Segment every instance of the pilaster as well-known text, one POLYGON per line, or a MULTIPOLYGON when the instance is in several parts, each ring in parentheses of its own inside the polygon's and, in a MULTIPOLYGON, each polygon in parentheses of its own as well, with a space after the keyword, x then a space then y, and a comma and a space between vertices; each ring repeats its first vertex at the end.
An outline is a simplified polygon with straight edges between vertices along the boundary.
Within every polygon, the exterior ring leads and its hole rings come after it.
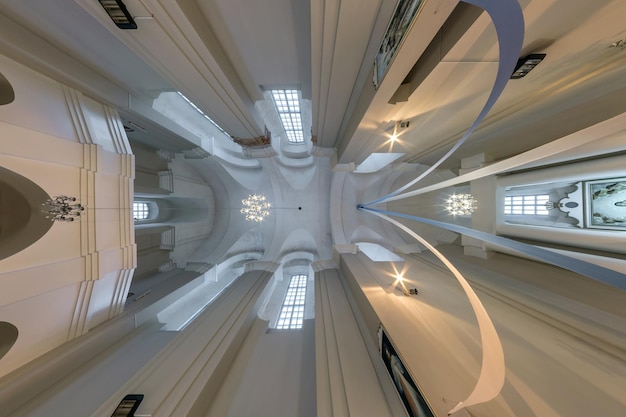
POLYGON ((370 358, 355 317, 340 279, 338 270, 324 270, 315 274, 315 339, 317 394, 317 407, 318 415, 329 416, 361 416, 365 415, 388 416, 392 415, 370 358))
POLYGON ((138 373, 125 384, 91 416, 109 417, 123 396, 130 392, 144 393, 145 397, 136 415, 149 415, 153 417, 199 415, 207 409, 229 369, 231 364, 245 337, 254 322, 260 302, 260 297, 272 274, 266 271, 252 271, 244 274, 233 283, 188 326, 182 331, 138 373))

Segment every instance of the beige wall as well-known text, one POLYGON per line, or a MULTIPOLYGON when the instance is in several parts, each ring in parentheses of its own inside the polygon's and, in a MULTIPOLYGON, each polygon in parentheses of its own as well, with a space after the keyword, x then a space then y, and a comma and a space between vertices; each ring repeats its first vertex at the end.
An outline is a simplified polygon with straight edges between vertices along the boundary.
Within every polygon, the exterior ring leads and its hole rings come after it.
MULTIPOLYGON (((116 110, 81 94, 0 55, 2 72, 15 91, 15 101, 0 107, 0 166, 35 183, 49 196, 64 195, 75 197, 86 209, 78 220, 72 223, 56 223, 39 239, 25 249, 0 261, 0 319, 14 324, 20 332, 16 344, 0 362, 0 377, 119 313, 123 307, 136 263, 134 239, 130 209, 133 191, 133 157, 116 110)), ((31 211, 39 212, 43 200, 32 204, 31 211)))
MULTIPOLYGON (((473 416, 572 416, 619 414, 626 404, 621 394, 626 388, 626 352, 623 347, 626 316, 623 307, 626 297, 624 293, 593 281, 554 267, 500 254, 495 255, 487 261, 462 255, 462 248, 439 246, 473 285, 491 317, 501 338, 506 361, 506 382, 500 395, 494 401, 468 408, 473 416)), ((355 281, 385 328, 408 368, 438 414, 443 415, 470 393, 478 377, 481 361, 481 344, 476 322, 468 302, 455 280, 430 254, 415 254, 404 264, 396 264, 397 270, 405 270, 406 287, 419 289, 419 295, 407 297, 394 286, 394 269, 390 263, 374 263, 362 254, 343 254, 342 267, 347 277, 355 281)))

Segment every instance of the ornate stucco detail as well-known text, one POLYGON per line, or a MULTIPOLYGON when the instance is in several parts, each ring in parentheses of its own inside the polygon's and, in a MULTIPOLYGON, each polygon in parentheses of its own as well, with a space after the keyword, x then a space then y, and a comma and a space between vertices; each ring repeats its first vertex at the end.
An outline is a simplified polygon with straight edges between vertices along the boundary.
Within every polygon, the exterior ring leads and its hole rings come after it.
POLYGON ((232 136, 233 141, 243 147, 253 148, 266 147, 271 146, 271 133, 266 127, 264 135, 252 138, 245 139, 232 136))

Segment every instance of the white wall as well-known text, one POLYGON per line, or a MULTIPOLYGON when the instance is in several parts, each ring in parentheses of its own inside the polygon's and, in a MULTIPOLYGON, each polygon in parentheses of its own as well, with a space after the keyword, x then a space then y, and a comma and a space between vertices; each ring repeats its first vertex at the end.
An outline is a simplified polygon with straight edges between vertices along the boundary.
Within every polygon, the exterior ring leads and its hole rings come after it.
POLYGON ((316 362, 317 402, 318 415, 329 416, 358 416, 365 415, 392 417, 392 411, 379 380, 375 367, 372 362, 366 345, 346 293, 341 283, 338 269, 317 271, 315 281, 316 294, 315 345, 316 362))
POLYGON ((119 117, 114 109, 35 72, 5 57, 0 56, 1 71, 15 90, 15 101, 0 107, 0 166, 26 178, 39 186, 48 196, 65 195, 76 197, 86 209, 78 220, 72 223, 55 223, 45 235, 29 247, 0 261, 0 319, 12 322, 20 330, 16 344, 0 362, 0 377, 59 345, 79 335, 121 311, 136 263, 133 230, 130 208, 133 190, 133 158, 119 117))
MULTIPOLYGON (((440 247, 471 283, 491 317, 502 341, 506 366, 506 381, 501 394, 488 403, 468 408, 473 416, 574 416, 619 414, 626 404, 621 394, 626 388, 626 354, 621 343, 626 336, 626 314, 623 309, 626 293, 551 266, 498 254, 487 260, 462 255, 462 248, 456 246, 440 247)), ((395 287, 391 264, 374 263, 362 254, 342 254, 342 268, 348 277, 355 280, 387 331, 407 367, 431 403, 436 413, 442 415, 468 396, 478 377, 481 361, 481 346, 477 325, 469 304, 458 284, 431 254, 412 254, 406 263, 406 286, 419 289, 419 295, 407 297, 395 287)))
POLYGON ((268 331, 268 322, 257 319, 241 348, 206 415, 208 417, 268 416, 285 417, 297 416, 304 417, 316 417, 315 398, 315 356, 313 344, 314 328, 312 321, 306 321, 302 330, 288 331, 268 331))
MULTIPOLYGON (((585 180, 618 178, 625 176, 626 157, 619 155, 575 163, 571 163, 549 168, 538 169, 523 173, 504 176, 497 179, 498 195, 495 203, 496 209, 496 230, 497 234, 505 235, 577 247, 626 254, 626 246, 622 231, 610 230, 542 227, 505 223, 503 207, 504 202, 503 193, 507 187, 549 183, 576 182, 585 180)), ((620 133, 619 137, 624 141, 624 135, 620 133)))

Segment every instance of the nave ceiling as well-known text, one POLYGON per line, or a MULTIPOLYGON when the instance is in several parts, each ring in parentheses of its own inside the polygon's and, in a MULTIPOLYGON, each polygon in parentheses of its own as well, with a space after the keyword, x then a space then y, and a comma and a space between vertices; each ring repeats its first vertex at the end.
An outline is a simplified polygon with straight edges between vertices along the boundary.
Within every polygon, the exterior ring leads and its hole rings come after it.
MULTIPOLYGON (((129 133, 129 138, 164 148, 195 135, 154 111, 150 104, 163 92, 181 91, 230 135, 249 139, 263 135, 266 125, 280 131, 268 118, 265 89, 291 87, 301 90, 303 102, 309 103, 311 132, 320 148, 337 149, 337 163, 357 166, 373 152, 397 152, 405 154, 395 162, 429 166, 457 140, 473 121, 489 93, 498 64, 497 40, 489 16, 456 1, 429 0, 425 3, 410 36, 402 46, 381 86, 375 91, 371 80, 373 59, 395 5, 395 1, 283 0, 261 3, 248 0, 127 0, 125 4, 138 22, 138 30, 121 31, 114 26, 96 0, 63 0, 49 2, 2 0, 0 4, 3 32, 2 50, 20 61, 36 65, 45 73, 109 102, 118 108, 123 117, 148 131, 129 133), (387 141, 399 121, 410 122, 393 145, 387 141), (49 44, 52 50, 38 55, 33 51, 42 44, 49 44), (10 40, 10 36, 21 36, 20 46, 10 40), (25 28, 37 37, 23 36, 25 28)), ((624 78, 626 50, 610 45, 626 37, 620 17, 626 10, 625 2, 610 0, 594 2, 557 0, 522 0, 526 29, 522 54, 545 53, 547 58, 525 78, 510 81, 498 103, 468 141, 443 167, 456 174, 462 158, 486 151, 495 161, 515 155, 626 111, 624 78)), ((319 196, 330 191, 317 183, 315 193, 297 191, 289 182, 296 170, 310 171, 312 145, 307 131, 303 152, 277 145, 279 163, 269 169, 268 194, 297 208, 325 204, 319 208, 328 214, 331 202, 319 196), (276 195, 291 189, 292 195, 276 195)), ((313 241, 294 243, 294 250, 330 242, 328 230, 313 233, 313 241)), ((237 157, 223 164, 237 178, 237 157)), ((215 139, 233 152, 225 134, 215 139)), ((274 244, 275 256, 286 249, 274 244)), ((250 171, 261 169, 258 165, 245 165, 250 171)), ((276 142, 283 132, 271 131, 276 142)), ((297 219, 286 228, 297 229, 297 219)), ((251 164, 242 157, 240 165, 251 164)))

